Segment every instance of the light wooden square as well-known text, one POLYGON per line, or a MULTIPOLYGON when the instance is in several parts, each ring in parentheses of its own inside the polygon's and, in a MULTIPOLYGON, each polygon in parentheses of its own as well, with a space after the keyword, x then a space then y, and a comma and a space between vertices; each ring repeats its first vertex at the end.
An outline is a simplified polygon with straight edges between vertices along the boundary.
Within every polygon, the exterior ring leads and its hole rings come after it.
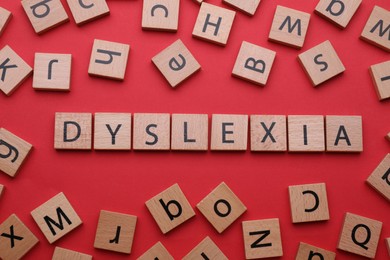
POLYGON ((326 150, 329 152, 363 152, 363 144, 362 121, 362 116, 332 116, 326 115, 326 138, 327 146, 326 150))
POLYGON ((94 247, 96 248, 123 253, 130 254, 131 252, 133 242, 137 219, 137 217, 135 216, 119 213, 101 210, 95 238, 94 247))
POLYGON ((379 100, 382 100, 390 98, 390 60, 385 62, 373 65, 370 68, 370 72, 379 100))
POLYGON ((195 216, 195 212, 189 203, 187 199, 181 190, 178 184, 174 184, 174 185, 147 201, 145 204, 161 230, 163 234, 165 234, 180 225, 194 216, 195 216))
POLYGON ((290 203, 292 218, 292 223, 297 223, 319 221, 329 220, 329 211, 327 198, 326 187, 325 183, 319 183, 317 184, 307 184, 303 185, 289 186, 289 193, 290 203))
POLYGON ((387 154, 384 158, 368 178, 367 183, 388 200, 390 201, 390 154, 387 154))
POLYGON ((211 150, 222 150, 239 151, 243 151, 247 150, 248 136, 248 115, 231 115, 213 114, 212 117, 211 142, 211 150))
POLYGON ((348 252, 363 256, 370 258, 375 258, 376 252, 381 231, 382 227, 382 222, 350 213, 346 213, 344 221, 337 248, 348 252))
POLYGON ((60 0, 52 0, 48 1, 36 0, 22 0, 22 5, 36 33, 40 34, 48 30, 58 26, 68 21, 69 19, 67 14, 60 0))
POLYGON ((171 146, 171 150, 184 150, 207 151, 208 149, 208 114, 172 114, 172 123, 171 146))
POLYGON ((251 147, 251 151, 287 151, 287 129, 286 116, 282 115, 250 115, 250 125, 251 147))
POLYGON ((338 56, 330 41, 328 40, 302 53, 298 57, 298 59, 303 68, 305 72, 309 77, 313 86, 316 86, 340 74, 345 71, 345 68, 338 56))
POLYGON ((82 253, 67 249, 63 248, 57 246, 55 249, 54 254, 53 252, 52 260, 92 260, 93 257, 90 255, 82 253))
POLYGON ((227 4, 249 15, 253 16, 255 13, 257 9, 260 2, 260 0, 223 0, 223 3, 227 4))
POLYGON ((5 29, 7 25, 12 17, 12 13, 4 8, 0 7, 0 37, 1 35, 5 29))
POLYGON ((274 51, 243 41, 235 63, 233 70, 232 75, 256 84, 262 85, 266 85, 276 54, 274 51))
POLYGON ((276 257, 283 256, 283 252, 282 245, 280 229, 279 221, 278 217, 273 219, 255 220, 242 222, 244 239, 245 253, 246 259, 254 259, 272 257, 276 257))
POLYGON ((71 62, 72 54, 58 54, 40 53, 36 53, 35 56, 34 66, 33 87, 35 89, 44 90, 48 90, 69 91, 70 89, 71 66, 71 62))
POLYGON ((83 223, 73 208, 68 200, 62 192, 61 192, 49 200, 32 211, 31 214, 33 218, 49 242, 51 244, 67 234, 83 223))
POLYGON ((297 48, 302 48, 304 43, 310 19, 310 14, 282 6, 278 5, 276 9, 271 28, 269 35, 269 40, 275 42, 289 46, 297 48))
POLYGON ((324 117, 321 115, 301 115, 289 115, 288 118, 288 136, 289 152, 321 152, 325 151, 325 140, 324 117))
POLYGON ((130 47, 128 44, 125 44, 95 39, 94 42, 91 57, 88 71, 89 75, 101 77, 118 80, 124 80, 127 64, 130 47))
POLYGON ((131 150, 131 113, 95 113, 94 118, 94 150, 131 150))
POLYGON ((170 114, 156 114, 134 113, 133 142, 133 150, 170 150, 170 114))
POLYGON ((217 187, 200 202, 198 203, 197 207, 199 210, 214 227, 220 234, 227 228, 244 213, 247 209, 241 201, 227 185, 223 182, 217 187))
POLYGON ((57 112, 55 115, 55 132, 54 149, 65 149, 86 150, 91 150, 92 134, 92 113, 65 113, 57 112))
POLYGON ((0 238, 0 258, 4 260, 11 260, 20 259, 32 249, 39 241, 35 236, 24 224, 15 214, 11 214, 0 226, 0 234, 3 234, 0 238), (13 236, 13 239, 10 238, 3 235, 13 236))
POLYGON ((390 238, 386 238, 385 240, 388 251, 389 257, 390 255, 390 238))
POLYGON ((191 53, 186 47, 180 39, 179 39, 172 44, 152 58, 152 61, 155 65, 172 87, 175 87, 188 78, 196 72, 200 70, 201 66, 191 53))
POLYGON ((146 30, 169 31, 175 32, 178 28, 179 13, 179 9, 180 1, 178 0, 143 0, 142 23, 142 28, 146 30))
POLYGON ((77 25, 81 25, 107 15, 110 13, 106 0, 81 1, 79 0, 67 0, 67 2, 77 25))
POLYGON ((333 252, 317 247, 301 242, 299 246, 299 247, 295 260, 301 260, 316 259, 316 258, 324 260, 333 260, 336 258, 336 254, 333 252))
POLYGON ((204 2, 201 5, 192 34, 194 37, 217 44, 225 46, 227 43, 231 29, 232 27, 236 12, 217 6, 204 2))
POLYGON ((150 260, 154 259, 167 260, 174 260, 174 258, 172 256, 163 245, 161 242, 159 242, 157 243, 137 259, 138 260, 150 260))
POLYGON ((2 49, 0 51, 0 63, 4 66, 1 70, 0 81, 0 88, 7 96, 11 95, 13 91, 15 91, 17 87, 21 85, 28 76, 32 73, 32 69, 24 60, 7 45, 2 49))
POLYGON ((203 240, 193 249, 185 256, 181 259, 184 260, 203 259, 224 260, 228 260, 228 259, 213 241, 208 237, 207 237, 203 240))
POLYGON ((12 177, 15 177, 16 174, 25 160, 32 148, 32 145, 24 140, 3 128, 0 128, 0 154, 2 155, 0 158, 0 170, 12 177))
POLYGON ((373 10, 361 34, 360 38, 378 47, 390 52, 390 44, 388 28, 390 25, 390 11, 378 6, 374 6, 373 10))
POLYGON ((320 0, 315 9, 315 12, 322 17, 328 20, 338 26, 342 28, 346 28, 346 27, 354 15, 363 0, 344 0, 340 1, 330 0, 320 0))

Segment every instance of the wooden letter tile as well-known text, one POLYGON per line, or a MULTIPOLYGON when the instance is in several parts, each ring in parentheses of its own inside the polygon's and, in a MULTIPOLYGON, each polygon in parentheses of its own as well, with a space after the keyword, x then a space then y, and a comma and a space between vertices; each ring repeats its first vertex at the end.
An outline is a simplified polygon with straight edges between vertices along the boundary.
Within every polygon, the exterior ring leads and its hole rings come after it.
POLYGON ((0 8, 0 37, 9 22, 12 17, 12 13, 9 11, 1 7, 0 8))
POLYGON ((36 33, 39 34, 62 24, 69 20, 68 16, 60 0, 22 0, 22 5, 36 33))
POLYGON ((320 183, 318 184, 310 184, 293 186, 289 186, 290 206, 291 206, 292 222, 295 223, 309 222, 318 221, 329 220, 329 211, 327 198, 326 187, 325 183, 320 183))
POLYGON ((289 46, 297 48, 302 48, 304 43, 310 19, 310 14, 296 10, 281 6, 277 6, 269 36, 269 40, 289 46))
POLYGON ((96 248, 108 250, 123 253, 130 254, 132 246, 136 226, 137 218, 136 216, 102 210, 101 210, 97 229, 95 238, 94 247, 96 248))
POLYGON ((208 114, 172 114, 172 125, 171 148, 173 150, 191 150, 208 151, 208 114))
POLYGON ((200 70, 201 66, 180 39, 179 39, 151 59, 155 65, 172 87, 175 87, 196 72, 200 70))
POLYGON ((262 85, 266 85, 276 54, 275 52, 259 46, 243 41, 237 58, 233 70, 232 75, 256 84, 262 85))
POLYGON ((147 30, 170 31, 174 32, 178 30, 179 8, 180 1, 178 0, 143 0, 142 23, 142 28, 147 30))
POLYGON ((221 150, 240 151, 244 151, 247 149, 248 127, 248 115, 227 115, 214 114, 212 117, 211 142, 211 150, 221 150))
POLYGON ((329 260, 333 260, 336 258, 336 254, 333 252, 329 251, 301 242, 299 246, 299 247, 295 260, 301 260, 316 259, 329 260))
POLYGON ((157 243, 137 259, 138 260, 150 260, 154 259, 167 260, 174 260, 174 259, 161 242, 159 242, 157 243))
POLYGON ((54 253, 52 257, 52 260, 92 260, 92 257, 93 256, 82 253, 66 249, 60 247, 56 247, 54 253))
POLYGON ((68 149, 87 150, 91 150, 92 132, 92 113, 55 113, 55 132, 54 149, 68 149))
POLYGON ((185 256, 181 259, 183 260, 204 259, 224 260, 228 260, 228 259, 213 241, 208 237, 207 237, 201 242, 192 250, 185 256))
POLYGON ((250 115, 250 125, 251 147, 251 151, 287 151, 287 131, 286 116, 282 115, 250 115))
POLYGON ((131 150, 131 113, 95 113, 94 120, 94 150, 131 150))
POLYGON ((303 68, 305 72, 309 77, 314 87, 340 74, 345 71, 345 68, 338 56, 331 43, 328 40, 314 47, 299 55, 298 59, 303 68))
POLYGON ((109 9, 107 5, 106 0, 97 0, 89 1, 91 0, 86 1, 82 0, 67 0, 67 2, 77 25, 80 25, 85 23, 99 18, 109 14, 109 9))
POLYGON ((370 72, 379 100, 382 100, 390 98, 390 60, 385 62, 370 66, 370 72))
POLYGON ((134 113, 133 142, 133 150, 170 150, 170 114, 150 114, 134 113))
POLYGON ((246 221, 242 222, 243 230, 244 242, 246 259, 254 259, 272 257, 278 257, 283 255, 281 236, 279 223, 279 219, 275 218, 273 219, 256 220, 250 221, 246 221))
POLYGON ((362 116, 326 116, 326 133, 327 151, 332 152, 362 152, 363 150, 362 122, 362 116))
POLYGON ((387 51, 390 52, 390 32, 389 28, 390 24, 390 11, 387 10, 378 6, 374 6, 373 10, 363 30, 360 38, 387 51))
POLYGON ((77 227, 83 223, 63 193, 61 192, 31 212, 31 214, 37 224, 49 242, 51 244, 67 234, 73 230, 77 227))
POLYGON ((346 213, 341 234, 339 240, 337 248, 348 252, 363 256, 370 258, 375 258, 376 252, 381 231, 382 227, 382 222, 364 217, 350 213, 346 213))
POLYGON ((6 95, 10 96, 15 89, 32 73, 32 68, 19 56, 7 45, 2 49, 0 51, 0 68, 1 74, 0 79, 0 88, 6 95))
POLYGON ((103 77, 118 80, 124 80, 130 46, 127 44, 112 42, 95 39, 94 42, 91 57, 88 71, 89 75, 103 77))
POLYGON ((322 17, 342 28, 346 28, 346 27, 362 2, 362 0, 320 0, 315 9, 315 12, 322 17))
POLYGON ((377 167, 368 178, 366 182, 382 195, 390 201, 390 154, 387 154, 385 157, 377 167))
POLYGON ((56 54, 40 53, 36 53, 35 56, 34 66, 33 87, 35 89, 43 90, 47 90, 70 91, 71 64, 71 54, 56 54))
POLYGON ((197 207, 200 211, 219 233, 221 233, 228 227, 246 211, 246 207, 227 185, 223 182, 217 187, 200 202, 197 207))
POLYGON ((238 0, 223 0, 224 3, 229 5, 240 10, 249 15, 253 16, 255 13, 257 9, 260 2, 260 0, 244 0, 246 1, 238 0))
POLYGON ((316 116, 305 116, 293 115, 288 117, 288 136, 289 152, 320 152, 325 151, 324 117, 320 115, 316 116))
POLYGON ((0 258, 4 260, 15 260, 20 259, 35 246, 38 242, 38 240, 35 236, 24 224, 15 214, 13 214, 5 220, 0 226, 0 234, 2 234, 0 237, 0 258))
POLYGON ((165 234, 178 226, 194 216, 196 214, 181 190, 178 184, 174 184, 174 185, 152 198, 145 203, 148 209, 160 228, 163 234, 165 234))
POLYGON ((217 6, 203 2, 200 9, 192 34, 194 37, 208 41, 214 43, 225 46, 227 43, 231 28, 232 27, 236 12, 217 6))
POLYGON ((0 128, 0 170, 12 177, 14 177, 16 174, 32 148, 32 145, 20 138, 3 128, 0 128))

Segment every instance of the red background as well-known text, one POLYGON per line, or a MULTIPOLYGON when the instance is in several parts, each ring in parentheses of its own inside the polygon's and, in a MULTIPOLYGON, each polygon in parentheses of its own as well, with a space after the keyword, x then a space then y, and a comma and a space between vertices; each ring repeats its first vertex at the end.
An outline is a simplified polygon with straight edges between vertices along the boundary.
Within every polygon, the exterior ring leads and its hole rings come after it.
MULTIPOLYGON (((280 218, 284 259, 292 259, 295 255, 300 241, 337 252, 337 259, 360 259, 360 257, 336 249, 345 212, 351 212, 384 222, 376 259, 388 259, 384 238, 390 237, 389 216, 389 202, 366 184, 365 180, 389 151, 390 143, 383 138, 389 130, 389 101, 379 102, 368 71, 368 66, 389 60, 388 53, 359 39, 360 34, 375 4, 390 10, 389 0, 365 0, 346 29, 342 30, 313 13, 317 0, 296 1, 282 0, 261 2, 254 18, 237 11, 227 47, 222 47, 193 38, 191 34, 200 6, 189 0, 182 0, 180 4, 179 28, 177 33, 141 31, 142 0, 107 0, 111 15, 80 27, 76 26, 66 3, 61 0, 70 18, 69 22, 39 36, 35 34, 19 2, 2 0, 0 5, 13 12, 14 16, 0 39, 1 48, 7 44, 32 66, 35 52, 72 53, 71 91, 67 93, 33 91, 31 77, 10 96, 0 95, 0 125, 33 144, 34 148, 17 176, 13 179, 1 173, 0 180, 6 187, 0 202, 0 223, 15 212, 41 241, 25 259, 50 259, 55 245, 94 255, 94 259, 124 259, 130 256, 92 248, 100 209, 136 215, 138 219, 131 257, 135 259, 158 241, 162 242, 175 258, 183 257, 206 236, 210 236, 230 259, 244 259, 241 222, 245 220, 280 218), (225 114, 276 114, 363 115, 364 152, 356 154, 317 153, 313 154, 230 152, 142 152, 54 151, 54 112, 151 112, 225 114), (175 183, 179 184, 193 207, 222 181, 226 182, 248 208, 247 212, 224 232, 219 235, 197 209, 195 217, 166 235, 162 234, 143 203, 175 183), (30 212, 59 192, 64 192, 84 223, 78 228, 52 245, 49 244, 31 217, 30 212), (331 219, 325 222, 292 224, 289 205, 288 186, 292 185, 326 182, 331 219), (125 80, 121 82, 89 77, 87 71, 94 38, 125 43, 131 46, 125 80), (202 70, 175 89, 171 88, 151 62, 151 58, 178 38, 182 40, 202 66, 202 70), (267 85, 260 87, 232 77, 231 72, 241 44, 243 40, 274 50, 277 54, 267 85), (297 55, 329 39, 347 69, 342 75, 314 89, 297 60, 297 55), (267 41, 276 4, 312 13, 304 47, 300 50, 267 41)), ((218 0, 208 0, 213 4, 229 8, 218 0)))

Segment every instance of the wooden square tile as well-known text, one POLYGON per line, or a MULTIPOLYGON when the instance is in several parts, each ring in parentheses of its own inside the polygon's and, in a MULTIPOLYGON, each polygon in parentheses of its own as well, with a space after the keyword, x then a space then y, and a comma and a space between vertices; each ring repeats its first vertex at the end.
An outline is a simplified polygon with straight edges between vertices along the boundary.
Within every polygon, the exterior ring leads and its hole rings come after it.
POLYGON ((338 56, 330 41, 328 40, 302 53, 298 57, 298 59, 303 68, 305 72, 309 77, 313 86, 316 86, 340 74, 345 71, 345 68, 338 56))
POLYGON ((390 202, 390 154, 387 154, 381 162, 367 179, 367 183, 371 186, 383 196, 389 200, 390 202))
POLYGON ((249 15, 253 16, 255 13, 259 5, 260 1, 261 0, 244 0, 246 1, 238 0, 223 0, 223 3, 227 4, 249 15))
POLYGON ((61 192, 31 212, 33 218, 49 242, 51 244, 67 234, 83 223, 63 193, 61 192))
POLYGON ((320 0, 315 9, 315 12, 322 17, 328 20, 338 26, 342 28, 346 28, 346 27, 356 12, 362 1, 363 0, 320 0))
POLYGON ((326 260, 333 260, 336 258, 336 254, 333 252, 316 247, 305 243, 301 242, 299 246, 299 247, 295 260, 308 260, 319 258, 317 259, 326 260))
POLYGON ((131 113, 95 113, 94 118, 94 150, 131 150, 131 113))
POLYGON ((24 140, 3 128, 0 128, 0 170, 12 177, 15 177, 16 174, 25 160, 32 148, 32 145, 24 140))
POLYGON ((170 150, 170 114, 156 114, 134 113, 133 142, 133 150, 170 150))
POLYGON ((57 112, 55 115, 55 132, 54 149, 65 149, 86 150, 91 150, 92 134, 92 113, 65 113, 57 112))
POLYGON ((184 150, 207 151, 208 149, 208 114, 172 114, 172 122, 171 145, 171 150, 184 150))
POLYGON ((179 9, 180 1, 178 0, 143 0, 142 23, 142 28, 146 30, 169 31, 175 32, 178 28, 179 13, 179 9))
POLYGON ((373 65, 370 68, 370 72, 379 100, 382 100, 390 98, 390 60, 385 62, 373 65))
POLYGON ((192 34, 194 37, 217 44, 225 46, 227 43, 229 37, 230 31, 232 27, 236 12, 217 6, 204 2, 201 5, 192 34))
POLYGON ((196 72, 200 70, 201 66, 191 53, 186 47, 180 39, 179 39, 151 59, 155 65, 172 87, 175 87, 188 78, 196 72))
POLYGON ((0 7, 0 37, 9 22, 12 17, 12 13, 4 8, 0 7))
POLYGON ((350 213, 346 213, 341 234, 339 240, 337 248, 348 252, 363 256, 370 258, 375 258, 376 252, 381 231, 382 227, 382 222, 350 213))
POLYGON ((67 2, 77 25, 80 25, 91 21, 107 15, 110 13, 106 0, 95 0, 91 1, 75 0, 67 0, 67 2))
POLYGON ((251 147, 251 151, 287 151, 287 129, 286 116, 282 115, 250 115, 250 129, 251 147))
POLYGON ((137 219, 137 217, 135 216, 119 213, 101 210, 98 224, 95 238, 94 247, 96 248, 123 253, 130 254, 131 252, 133 242, 137 219))
POLYGON ((247 150, 248 136, 248 115, 231 115, 213 114, 212 117, 211 142, 211 150, 222 150, 239 151, 243 151, 247 150))
POLYGON ((57 246, 55 249, 54 254, 53 252, 52 260, 92 260, 92 257, 93 256, 82 253, 67 249, 63 248, 57 246))
POLYGON ((389 30, 390 22, 390 11, 378 6, 374 6, 370 16, 362 32, 360 38, 378 47, 390 52, 390 34, 389 30))
POLYGON ((202 241, 193 249, 185 256, 181 259, 184 260, 203 259, 224 260, 228 260, 228 259, 213 241, 208 237, 207 237, 202 241))
POLYGON ((174 184, 174 185, 152 198, 145 203, 148 209, 153 217, 160 228, 163 234, 165 234, 178 226, 194 216, 195 216, 195 212, 189 203, 187 199, 181 190, 178 184, 174 184))
POLYGON ((150 260, 154 259, 154 260, 158 259, 163 260, 174 260, 174 259, 161 242, 159 242, 157 243, 137 259, 138 260, 150 260))
POLYGON ((332 116, 326 115, 326 138, 327 146, 326 150, 329 152, 363 152, 363 144, 362 121, 362 116, 332 116))

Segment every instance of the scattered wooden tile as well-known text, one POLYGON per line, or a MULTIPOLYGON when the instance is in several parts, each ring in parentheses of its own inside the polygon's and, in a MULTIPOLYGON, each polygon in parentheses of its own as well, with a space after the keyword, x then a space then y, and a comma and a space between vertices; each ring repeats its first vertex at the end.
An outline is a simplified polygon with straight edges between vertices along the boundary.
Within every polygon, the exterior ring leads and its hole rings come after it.
POLYGON ((197 38, 224 46, 227 44, 228 38, 232 27, 236 12, 217 6, 203 2, 201 5, 197 19, 193 30, 192 35, 197 38))
POLYGON ((390 52, 390 33, 389 29, 390 23, 390 11, 387 10, 378 6, 374 6, 373 10, 361 34, 360 38, 378 47, 390 52))
POLYGON ((179 9, 180 1, 178 0, 143 0, 142 23, 142 28, 146 30, 169 31, 175 32, 178 28, 179 13, 179 9))
POLYGON ((327 198, 326 187, 325 183, 320 183, 316 184, 309 184, 303 185, 289 186, 289 194, 291 210, 292 218, 292 222, 295 223, 309 222, 318 221, 329 220, 329 211, 327 198))
POLYGON ((275 42, 289 46, 297 48, 302 48, 305 38, 309 24, 310 18, 310 14, 278 5, 276 9, 274 17, 269 35, 269 40, 275 42))
POLYGON ((390 238, 386 238, 386 243, 389 255, 390 257, 390 238))
POLYGON ((77 25, 81 25, 104 16, 109 15, 110 11, 107 5, 106 0, 94 0, 93 2, 89 1, 77 0, 67 0, 67 2, 77 25))
POLYGON ((243 230, 244 242, 246 259, 254 259, 270 257, 278 257, 283 255, 281 236, 279 223, 279 219, 275 218, 273 219, 255 220, 242 222, 243 230))
POLYGON ((340 74, 345 71, 345 68, 338 56, 330 41, 328 40, 302 53, 297 57, 304 70, 309 77, 314 87, 340 74))
POLYGON ((223 3, 227 4, 249 15, 253 16, 255 13, 257 9, 260 2, 260 0, 248 0, 244 1, 236 0, 223 0, 223 3))
POLYGON ((63 193, 61 192, 49 200, 32 211, 31 214, 33 218, 49 242, 51 244, 67 234, 73 230, 77 227, 83 223, 63 193))
POLYGON ((88 71, 89 75, 113 79, 118 80, 124 80, 130 46, 127 44, 112 42, 95 39, 94 42, 91 57, 88 71))
POLYGON ((197 206, 199 210, 214 227, 220 234, 243 214, 246 210, 245 205, 241 201, 226 184, 223 182, 217 187, 200 202, 197 206))
POLYGON ((382 100, 390 98, 390 60, 385 62, 373 65, 370 68, 370 72, 379 100, 382 100))
POLYGON ((235 63, 233 70, 232 75, 256 84, 262 85, 266 85, 269 76, 276 54, 274 51, 243 41, 235 63))
POLYGON ((316 258, 324 260, 333 260, 336 258, 336 254, 333 252, 316 247, 305 243, 301 242, 299 246, 299 247, 295 260, 301 260, 316 259, 316 258))
POLYGON ((13 214, 5 220, 0 226, 0 258, 6 260, 16 259, 20 259, 34 247, 39 241, 35 236, 24 224, 15 214, 13 214))
POLYGON ((133 242, 137 219, 137 217, 135 216, 119 213, 101 210, 97 229, 95 238, 94 247, 96 248, 108 250, 123 253, 130 254, 133 242))
POLYGON ((10 132, 3 128, 0 128, 0 170, 12 177, 16 177, 15 176, 22 164, 25 160, 32 148, 32 145, 10 132))
POLYGON ((231 115, 213 114, 212 117, 211 142, 211 150, 221 150, 240 151, 244 151, 247 149, 248 125, 248 115, 231 115))
POLYGON ((297 115, 289 115, 288 118, 288 136, 289 152, 320 152, 325 151, 324 124, 324 117, 321 115, 305 115, 301 116, 297 115))
POLYGON ((180 39, 179 39, 172 44, 152 58, 152 61, 155 65, 172 87, 175 87, 196 72, 200 70, 201 66, 191 53, 186 47, 180 39))
POLYGON ((208 114, 172 114, 172 125, 171 148, 173 150, 189 150, 208 151, 208 114))
POLYGON ((362 121, 362 116, 332 116, 326 115, 326 150, 329 152, 363 152, 363 144, 362 121))
POLYGON ((95 113, 94 120, 94 150, 131 150, 131 113, 95 113))
POLYGON ((133 142, 133 150, 170 150, 170 114, 156 114, 134 113, 133 142))
POLYGON ((38 0, 22 0, 22 5, 36 33, 40 34, 48 30, 58 26, 68 21, 69 19, 67 14, 60 0, 49 0, 51 1, 45 0, 46 1, 38 0))
POLYGON ((82 253, 67 249, 63 248, 57 246, 55 249, 54 254, 53 252, 52 260, 92 260, 92 256, 87 254, 82 253))
POLYGON ((33 85, 34 89, 44 90, 48 90, 69 91, 70 89, 71 66, 71 62, 72 54, 58 54, 40 53, 36 53, 35 56, 34 66, 33 85))
POLYGON ((251 151, 287 151, 287 133, 286 116, 282 115, 250 115, 250 125, 251 147, 251 151))
POLYGON ((320 0, 315 9, 315 12, 322 17, 342 28, 346 28, 346 27, 362 2, 362 0, 320 0))
POLYGON ((9 11, 1 7, 0 8, 0 37, 9 22, 12 17, 12 13, 9 11))
POLYGON ((174 184, 174 185, 152 198, 145 203, 148 209, 163 233, 164 234, 175 228, 189 219, 196 215, 195 213, 185 196, 181 190, 178 184, 174 184))
POLYGON ((54 149, 66 149, 87 150, 91 150, 92 132, 92 113, 63 113, 57 112, 55 115, 55 132, 54 149))
POLYGON ((363 256, 370 258, 375 258, 378 243, 382 227, 382 222, 364 217, 350 213, 346 213, 341 234, 339 240, 337 248, 348 252, 363 256))
POLYGON ((149 260, 154 259, 154 260, 158 259, 165 260, 174 260, 174 258, 172 256, 163 245, 161 242, 159 242, 157 243, 137 259, 138 260, 149 260))
POLYGON ((390 202, 390 154, 387 154, 385 157, 372 173, 367 179, 367 183, 371 186, 383 196, 389 200, 390 202))
POLYGON ((7 45, 2 49, 0 51, 0 68, 1 72, 0 83, 0 88, 7 96, 11 95, 13 91, 15 91, 18 86, 23 83, 23 82, 32 72, 32 68, 19 56, 7 45))
POLYGON ((181 259, 183 260, 204 259, 229 260, 228 259, 213 241, 208 237, 207 237, 202 241, 193 249, 185 256, 181 259))

